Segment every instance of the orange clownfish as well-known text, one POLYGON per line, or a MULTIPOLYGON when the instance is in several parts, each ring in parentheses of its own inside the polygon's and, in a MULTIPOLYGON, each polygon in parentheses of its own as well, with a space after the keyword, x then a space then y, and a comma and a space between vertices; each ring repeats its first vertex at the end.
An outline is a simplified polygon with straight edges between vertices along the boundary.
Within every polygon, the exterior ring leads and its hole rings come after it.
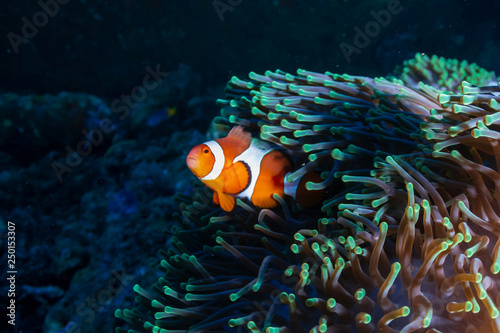
POLYGON ((281 151, 273 149, 261 149, 252 142, 251 134, 244 131, 241 126, 235 126, 225 138, 209 141, 194 147, 187 156, 186 163, 189 168, 203 183, 214 191, 213 200, 215 204, 219 204, 224 211, 232 211, 235 206, 235 198, 247 199, 260 208, 272 208, 277 206, 278 202, 273 198, 273 194, 283 197, 290 194, 300 205, 305 207, 314 205, 320 202, 324 195, 324 191, 308 191, 305 187, 306 180, 319 179, 318 175, 310 172, 300 179, 292 183, 286 180, 287 174, 292 171, 292 163, 281 151))

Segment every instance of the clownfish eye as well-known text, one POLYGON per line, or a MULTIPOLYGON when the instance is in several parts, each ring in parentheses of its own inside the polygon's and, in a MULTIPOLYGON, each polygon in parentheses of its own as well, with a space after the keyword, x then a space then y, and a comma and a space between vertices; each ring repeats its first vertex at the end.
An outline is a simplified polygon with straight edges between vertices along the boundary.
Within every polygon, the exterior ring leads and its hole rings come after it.
POLYGON ((206 154, 210 153, 209 152, 209 149, 206 148, 203 152, 206 154))

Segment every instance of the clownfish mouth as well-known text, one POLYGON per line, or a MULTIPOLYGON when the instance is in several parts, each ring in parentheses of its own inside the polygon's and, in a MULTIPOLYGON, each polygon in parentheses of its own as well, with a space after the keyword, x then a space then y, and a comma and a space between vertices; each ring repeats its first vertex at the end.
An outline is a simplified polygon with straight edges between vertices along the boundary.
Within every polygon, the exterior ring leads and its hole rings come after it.
POLYGON ((196 159, 192 157, 188 156, 186 160, 186 163, 188 167, 192 170, 196 169, 198 167, 198 163, 197 159, 196 159))

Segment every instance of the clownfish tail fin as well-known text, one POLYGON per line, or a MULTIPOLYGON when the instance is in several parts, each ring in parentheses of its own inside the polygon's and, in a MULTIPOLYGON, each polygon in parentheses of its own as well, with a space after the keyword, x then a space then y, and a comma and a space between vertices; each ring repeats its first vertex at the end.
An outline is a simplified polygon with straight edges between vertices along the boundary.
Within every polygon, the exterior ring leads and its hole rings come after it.
POLYGON ((284 179, 284 189, 285 195, 291 196, 301 207, 308 208, 316 206, 320 204, 323 200, 325 195, 325 189, 315 190, 311 190, 307 189, 306 184, 310 181, 316 183, 322 182, 323 180, 318 173, 314 171, 310 171, 301 177, 297 179, 293 182, 288 182, 287 177, 290 173, 287 174, 284 179))

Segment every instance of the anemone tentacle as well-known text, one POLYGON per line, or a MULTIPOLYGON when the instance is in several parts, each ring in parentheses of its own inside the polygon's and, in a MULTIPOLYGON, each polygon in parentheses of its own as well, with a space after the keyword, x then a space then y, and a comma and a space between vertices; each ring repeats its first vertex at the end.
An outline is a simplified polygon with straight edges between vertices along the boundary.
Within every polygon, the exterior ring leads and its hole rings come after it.
POLYGON ((163 275, 151 289, 135 286, 137 309, 117 310, 115 315, 130 324, 129 331, 164 332, 334 332, 412 332, 459 332, 500 331, 500 102, 500 89, 496 75, 475 65, 442 58, 418 55, 396 70, 398 78, 373 78, 298 70, 296 75, 277 70, 261 74, 250 73, 248 79, 232 78, 226 88, 226 99, 217 100, 222 115, 213 121, 218 129, 227 131, 234 125, 245 126, 263 141, 286 150, 296 163, 295 171, 288 176, 291 182, 313 169, 321 175, 322 181, 307 183, 308 189, 325 188, 328 194, 320 208, 302 209, 291 200, 275 196, 280 205, 277 209, 258 210, 247 202, 237 200, 237 213, 228 216, 213 204, 208 191, 198 187, 193 197, 178 196, 181 212, 159 267, 163 275))

